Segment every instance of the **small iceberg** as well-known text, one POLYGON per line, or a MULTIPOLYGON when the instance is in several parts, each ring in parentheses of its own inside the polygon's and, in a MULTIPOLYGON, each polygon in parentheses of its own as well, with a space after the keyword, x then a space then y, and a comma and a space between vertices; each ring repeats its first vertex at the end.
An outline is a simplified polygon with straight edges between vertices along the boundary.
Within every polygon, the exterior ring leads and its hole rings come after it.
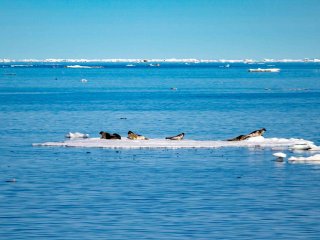
POLYGON ((262 68, 259 68, 255 69, 250 69, 247 71, 252 72, 280 72, 280 69, 278 68, 268 68, 264 69, 262 68))
POLYGON ((281 152, 276 152, 278 153, 274 153, 273 156, 277 157, 277 161, 278 161, 282 162, 284 158, 286 158, 287 155, 285 153, 281 152))
POLYGON ((70 139, 75 138, 89 138, 89 134, 85 134, 78 132, 73 132, 75 133, 70 132, 64 136, 67 138, 72 138, 70 139))

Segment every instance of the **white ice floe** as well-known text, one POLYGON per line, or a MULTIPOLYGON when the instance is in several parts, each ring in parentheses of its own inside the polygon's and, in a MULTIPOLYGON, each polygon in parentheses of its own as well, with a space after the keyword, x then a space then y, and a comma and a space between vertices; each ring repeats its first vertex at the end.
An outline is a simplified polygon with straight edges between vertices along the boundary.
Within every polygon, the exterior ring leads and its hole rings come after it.
POLYGON ((276 152, 278 153, 275 153, 272 155, 280 159, 286 158, 287 155, 286 154, 281 152, 276 152))
POLYGON ((319 161, 320 163, 320 154, 318 154, 308 157, 290 157, 288 160, 293 162, 298 161, 319 161))
POLYGON ((297 143, 290 147, 290 150, 307 150, 311 149, 310 145, 307 143, 297 143))
POLYGON ((320 147, 318 146, 317 146, 311 142, 307 143, 299 143, 294 145, 290 147, 290 150, 301 150, 316 151, 320 151, 320 147))
POLYGON ((213 141, 206 141, 190 140, 174 141, 163 139, 135 140, 130 140, 126 138, 122 138, 121 140, 109 140, 97 138, 77 139, 71 139, 66 141, 60 142, 49 142, 33 144, 35 146, 50 146, 73 147, 85 147, 92 148, 90 147, 101 148, 115 148, 130 149, 153 148, 166 148, 170 149, 187 148, 210 148, 233 147, 262 148, 282 148, 287 149, 294 144, 304 142, 309 143, 313 143, 302 139, 271 138, 257 137, 255 138, 250 138, 249 140, 241 141, 223 141, 219 140, 213 141))
POLYGON ((78 132, 73 132, 75 133, 70 132, 64 137, 69 138, 73 138, 71 139, 76 138, 89 138, 89 134, 85 134, 78 132))

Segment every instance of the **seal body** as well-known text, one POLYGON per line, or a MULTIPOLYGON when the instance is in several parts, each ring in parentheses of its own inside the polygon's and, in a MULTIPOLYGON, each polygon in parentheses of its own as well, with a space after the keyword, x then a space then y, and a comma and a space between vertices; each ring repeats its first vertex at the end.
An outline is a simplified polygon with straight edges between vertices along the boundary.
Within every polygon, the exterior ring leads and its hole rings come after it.
POLYGON ((228 141, 241 141, 247 139, 246 136, 247 135, 240 135, 234 138, 226 140, 228 141))
POLYGON ((113 133, 112 136, 111 140, 112 139, 117 139, 121 140, 121 136, 119 134, 115 133, 113 133))
POLYGON ((101 135, 101 139, 121 139, 121 136, 119 134, 115 133, 111 134, 107 132, 101 131, 99 134, 101 135))
POLYGON ((173 140, 182 140, 183 139, 185 134, 183 133, 181 133, 175 136, 170 137, 166 137, 166 139, 173 140))
POLYGON ((135 140, 148 140, 148 138, 146 138, 146 137, 135 133, 131 131, 128 131, 128 139, 135 140))
POLYGON ((263 129, 256 130, 246 135, 240 135, 234 138, 226 140, 229 141, 240 141, 248 139, 252 137, 264 136, 263 135, 267 130, 265 128, 261 128, 263 129))

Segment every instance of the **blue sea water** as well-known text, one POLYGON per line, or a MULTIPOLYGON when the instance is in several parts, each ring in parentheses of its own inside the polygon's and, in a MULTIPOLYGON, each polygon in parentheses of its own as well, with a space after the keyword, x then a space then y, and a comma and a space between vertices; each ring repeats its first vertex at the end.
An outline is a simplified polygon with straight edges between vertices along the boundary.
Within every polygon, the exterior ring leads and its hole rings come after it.
MULTIPOLYGON (((187 139, 208 140, 226 139, 264 127, 268 130, 264 137, 304 138, 320 145, 320 63, 274 63, 274 67, 281 68, 280 73, 248 73, 248 69, 268 65, 231 64, 230 68, 224 68, 217 64, 162 64, 158 67, 150 67, 147 63, 128 68, 125 64, 82 64, 100 68, 65 68, 70 63, 60 64, 37 63, 26 66, 6 64, 0 66, 0 239, 216 239, 320 239, 320 165, 307 163, 303 164, 280 163, 275 161, 270 149, 221 148, 217 149, 151 149, 132 150, 85 148, 33 147, 32 143, 63 140, 66 133, 78 131, 97 138, 101 130, 118 133, 123 136, 131 130, 152 138, 166 137, 185 131, 187 139)), ((310 153, 285 151, 290 156, 309 156, 310 153)))

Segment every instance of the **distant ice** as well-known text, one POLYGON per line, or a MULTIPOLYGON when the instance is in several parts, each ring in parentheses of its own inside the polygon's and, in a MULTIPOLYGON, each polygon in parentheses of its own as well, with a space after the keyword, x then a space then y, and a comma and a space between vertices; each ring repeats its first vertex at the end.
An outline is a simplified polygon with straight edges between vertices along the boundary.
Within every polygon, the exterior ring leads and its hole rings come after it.
POLYGON ((265 69, 261 68, 258 68, 254 69, 250 69, 247 71, 252 72, 280 72, 280 69, 278 68, 263 68, 265 69))
POLYGON ((61 142, 49 142, 33 144, 35 146, 51 146, 70 147, 103 148, 119 148, 123 149, 164 148, 172 149, 187 148, 211 148, 234 147, 261 148, 281 148, 288 149, 292 146, 300 143, 313 144, 312 142, 305 140, 292 138, 288 139, 282 138, 273 138, 255 137, 248 140, 235 142, 229 141, 223 141, 219 140, 215 141, 205 141, 189 140, 175 141, 163 139, 135 140, 130 140, 126 138, 122 138, 121 140, 109 140, 97 138, 77 139, 73 139, 61 142))
POLYGON ((73 65, 69 65, 65 67, 68 68, 93 68, 89 66, 73 65))

